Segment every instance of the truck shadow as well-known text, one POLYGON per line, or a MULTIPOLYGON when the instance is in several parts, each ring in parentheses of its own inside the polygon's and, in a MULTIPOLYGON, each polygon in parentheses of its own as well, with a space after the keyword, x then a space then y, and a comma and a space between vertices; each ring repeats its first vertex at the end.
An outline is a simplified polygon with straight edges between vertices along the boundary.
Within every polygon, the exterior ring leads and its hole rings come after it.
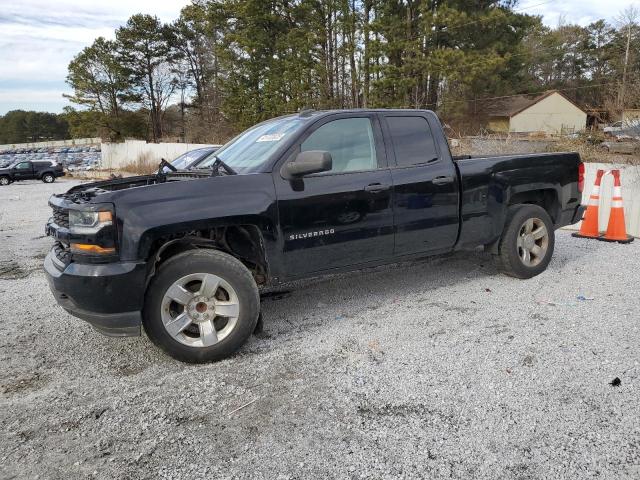
POLYGON ((487 279, 500 274, 495 266, 491 255, 480 251, 456 253, 362 270, 345 274, 329 276, 288 284, 278 290, 261 295, 265 337, 277 335, 293 330, 299 331, 336 320, 361 316, 376 316, 375 311, 387 305, 399 302, 423 302, 430 294, 442 288, 463 284, 481 278, 487 279))
MULTIPOLYGON (((545 277, 536 277, 530 280, 522 280, 504 276, 498 270, 491 255, 480 250, 468 252, 460 252, 339 275, 318 278, 286 285, 279 290, 262 295, 262 309, 264 330, 260 337, 272 338, 294 332, 303 332, 314 327, 352 318, 375 326, 376 322, 388 320, 388 312, 383 312, 387 306, 397 304, 399 308, 405 308, 435 305, 452 314, 463 313, 471 308, 477 311, 484 307, 480 302, 472 307, 459 305, 468 303, 460 287, 470 282, 476 282, 478 292, 487 293, 496 288, 496 277, 501 278, 500 282, 523 282, 523 287, 528 282, 536 282, 545 277), (451 297, 444 300, 438 290, 451 289, 451 297)), ((571 238, 567 235, 556 251, 549 267, 549 272, 574 275, 588 260, 589 256, 603 254, 610 245, 602 242, 577 243, 581 240, 571 238)))

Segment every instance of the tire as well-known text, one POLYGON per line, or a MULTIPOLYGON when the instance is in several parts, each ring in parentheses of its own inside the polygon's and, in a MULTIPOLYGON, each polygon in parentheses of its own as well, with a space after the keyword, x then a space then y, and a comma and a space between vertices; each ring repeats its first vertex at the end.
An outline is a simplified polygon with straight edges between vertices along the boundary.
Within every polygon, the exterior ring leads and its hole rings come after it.
POLYGON ((0 177, 0 186, 8 186, 11 182, 9 178, 10 177, 5 176, 1 176, 3 177, 0 177))
POLYGON ((192 250, 174 256, 161 265, 147 290, 143 312, 143 325, 148 336, 153 343, 175 359, 189 363, 203 363, 217 361, 228 357, 237 352, 255 330, 260 310, 260 300, 257 286, 249 270, 237 259, 225 253, 214 250, 192 250))
POLYGON ((49 173, 45 173, 41 178, 44 183, 52 183, 55 181, 55 177, 54 175, 49 173))
POLYGON ((497 261, 498 268, 507 275, 522 279, 528 279, 540 274, 546 269, 552 257, 555 243, 554 226, 549 214, 542 208, 536 205, 522 204, 509 207, 504 231, 499 242, 497 261), (546 232, 541 231, 543 226, 546 232))

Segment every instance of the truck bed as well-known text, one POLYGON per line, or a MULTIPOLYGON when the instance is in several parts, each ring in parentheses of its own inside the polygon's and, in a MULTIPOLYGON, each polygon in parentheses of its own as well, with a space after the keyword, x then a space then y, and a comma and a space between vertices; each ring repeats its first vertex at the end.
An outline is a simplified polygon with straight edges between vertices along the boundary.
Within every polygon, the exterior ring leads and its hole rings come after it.
POLYGON ((561 153, 520 154, 492 156, 462 156, 454 157, 454 161, 459 177, 461 195, 460 200, 460 232, 457 244, 458 248, 493 243, 499 238, 504 225, 509 205, 520 203, 534 203, 541 202, 547 206, 553 220, 557 227, 572 223, 580 204, 581 194, 578 190, 578 167, 581 162, 578 152, 561 153))

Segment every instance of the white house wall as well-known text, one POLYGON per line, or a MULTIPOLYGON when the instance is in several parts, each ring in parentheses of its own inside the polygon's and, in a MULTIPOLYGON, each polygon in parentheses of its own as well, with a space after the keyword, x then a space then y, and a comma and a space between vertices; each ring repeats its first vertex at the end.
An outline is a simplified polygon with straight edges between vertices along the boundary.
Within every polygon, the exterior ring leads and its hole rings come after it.
POLYGON ((568 130, 572 130, 577 132, 586 129, 587 114, 578 108, 558 93, 554 93, 511 118, 510 127, 510 132, 533 132, 542 131, 553 134, 568 130))

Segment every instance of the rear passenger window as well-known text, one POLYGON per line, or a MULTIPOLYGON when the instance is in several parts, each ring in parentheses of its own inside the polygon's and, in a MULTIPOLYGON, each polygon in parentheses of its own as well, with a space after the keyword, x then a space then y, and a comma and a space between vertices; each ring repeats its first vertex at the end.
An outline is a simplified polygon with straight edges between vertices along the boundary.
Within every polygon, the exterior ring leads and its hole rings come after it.
POLYGON ((387 116, 386 118, 391 134, 396 158, 397 166, 408 166, 427 163, 438 158, 438 155, 428 122, 425 118, 414 116, 407 117, 395 116, 387 116))

